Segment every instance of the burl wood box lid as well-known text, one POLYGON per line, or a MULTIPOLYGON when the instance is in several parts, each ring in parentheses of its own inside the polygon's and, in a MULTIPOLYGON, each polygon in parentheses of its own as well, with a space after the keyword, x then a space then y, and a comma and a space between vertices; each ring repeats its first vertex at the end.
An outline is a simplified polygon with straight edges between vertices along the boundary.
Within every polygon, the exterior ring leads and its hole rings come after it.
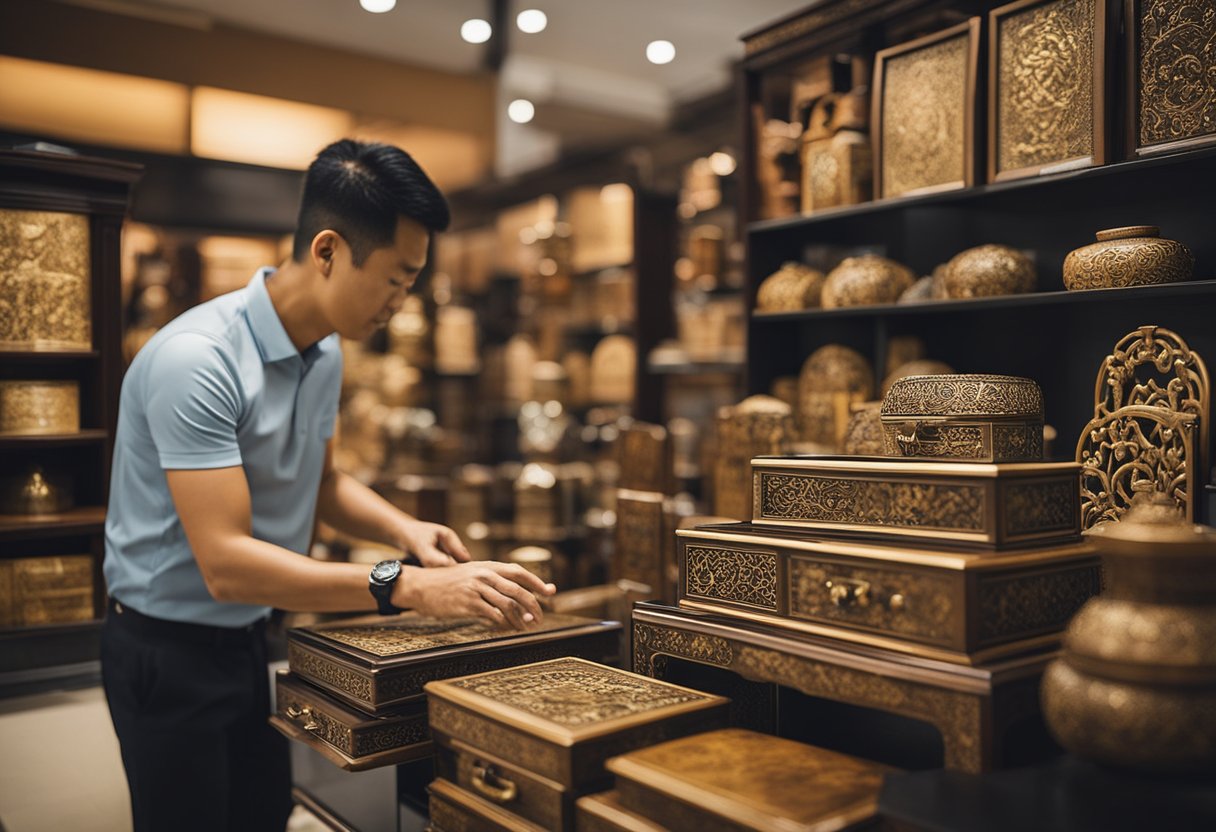
POLYGON ((566 658, 427 684, 429 718, 435 742, 457 744, 548 780, 562 789, 578 790, 606 778, 603 762, 613 755, 694 732, 726 726, 728 699, 576 658, 566 658))
POLYGON ((580 656, 599 660, 613 658, 619 651, 620 623, 549 613, 540 624, 523 631, 500 630, 474 619, 435 620, 410 612, 395 616, 368 616, 288 630, 288 667, 297 676, 370 714, 379 715, 423 698, 425 685, 431 681, 566 656, 580 656))
POLYGON ((878 797, 884 774, 892 769, 875 763, 796 742, 741 729, 728 729, 690 736, 631 752, 608 761, 607 767, 616 775, 619 800, 628 810, 674 830, 763 830, 767 832, 826 832, 868 825, 876 818, 878 797))
POLYGON ((837 534, 912 541, 938 541, 992 548, 1077 541, 1080 534, 1080 466, 1075 463, 985 463, 922 461, 856 456, 809 455, 805 456, 766 456, 753 459, 753 523, 828 531, 837 534))

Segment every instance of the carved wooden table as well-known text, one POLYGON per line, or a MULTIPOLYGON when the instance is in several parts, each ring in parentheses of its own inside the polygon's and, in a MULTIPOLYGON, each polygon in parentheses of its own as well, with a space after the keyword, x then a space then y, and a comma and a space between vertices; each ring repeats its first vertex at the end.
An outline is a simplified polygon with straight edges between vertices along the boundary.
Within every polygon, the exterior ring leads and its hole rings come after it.
POLYGON ((963 666, 812 636, 793 635, 737 620, 648 602, 635 605, 633 613, 633 671, 664 679, 667 656, 730 670, 753 682, 776 683, 812 696, 884 711, 926 722, 937 728, 943 738, 945 767, 970 772, 984 772, 1000 766, 1002 741, 1007 729, 1021 719, 1038 714, 1038 689, 1041 673, 1058 652, 1052 650, 978 666, 963 666))

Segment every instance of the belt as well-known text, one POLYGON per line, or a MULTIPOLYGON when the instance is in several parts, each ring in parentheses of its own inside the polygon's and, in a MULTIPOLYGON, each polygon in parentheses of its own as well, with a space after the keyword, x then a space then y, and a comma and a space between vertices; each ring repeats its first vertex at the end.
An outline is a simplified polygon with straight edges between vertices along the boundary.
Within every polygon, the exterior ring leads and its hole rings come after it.
POLYGON ((167 620, 145 615, 111 597, 107 599, 109 617, 131 632, 149 637, 188 642, 205 646, 224 647, 235 647, 248 646, 261 638, 265 630, 266 620, 261 619, 243 627, 224 627, 167 620))

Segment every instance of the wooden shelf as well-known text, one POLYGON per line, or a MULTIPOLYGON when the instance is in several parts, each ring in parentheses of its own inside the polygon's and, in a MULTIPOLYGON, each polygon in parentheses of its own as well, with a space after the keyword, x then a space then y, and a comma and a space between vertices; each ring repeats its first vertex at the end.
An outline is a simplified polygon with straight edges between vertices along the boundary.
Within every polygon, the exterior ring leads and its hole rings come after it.
POLYGON ((0 629, 0 639, 15 638, 41 638, 51 636, 80 634, 99 631, 102 624, 102 619, 92 619, 87 621, 35 626, 15 627, 0 629))
POLYGON ((90 444, 101 442, 107 438, 106 431, 99 429, 90 429, 71 434, 11 435, 0 435, 0 449, 5 450, 19 449, 24 447, 40 449, 50 447, 90 444))
POLYGON ((1029 310, 1078 304, 1107 303, 1135 304, 1146 299, 1173 298, 1183 301, 1193 298, 1201 298, 1208 302, 1216 295, 1216 279, 1147 286, 1069 291, 1057 291, 972 299, 958 299, 908 304, 893 304, 824 309, 811 309, 792 312, 753 312, 752 321, 757 325, 780 322, 801 322, 828 319, 898 317, 916 317, 958 313, 975 314, 1021 308, 1029 310))
POLYGON ((1057 185, 1082 183, 1105 178, 1139 175, 1147 170, 1194 164, 1201 161, 1216 161, 1216 147, 1115 163, 1082 169, 920 195, 895 197, 824 210, 811 214, 756 221, 747 224, 747 235, 755 239, 774 232, 784 233, 842 221, 862 220, 873 215, 921 207, 957 205, 975 201, 981 201, 1018 191, 1035 190, 1048 190, 1057 185))
POLYGON ((678 363, 648 363, 649 372, 662 375, 691 376, 733 373, 743 372, 747 364, 742 360, 737 361, 713 361, 707 362, 689 361, 678 363))
POLYGON ((99 506, 77 508, 58 514, 32 516, 0 514, 0 540, 27 537, 61 536, 99 533, 104 529, 105 509, 99 506))
POLYGON ((52 363, 63 361, 69 361, 92 360, 100 357, 100 352, 96 350, 31 350, 13 349, 0 347, 0 357, 7 361, 38 362, 52 363))

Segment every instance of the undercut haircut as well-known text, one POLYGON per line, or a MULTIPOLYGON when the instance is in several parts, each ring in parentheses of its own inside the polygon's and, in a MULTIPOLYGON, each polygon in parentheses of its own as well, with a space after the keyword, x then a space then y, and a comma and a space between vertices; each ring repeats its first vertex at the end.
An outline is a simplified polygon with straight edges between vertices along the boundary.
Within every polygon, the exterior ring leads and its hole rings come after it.
POLYGON ((417 222, 433 233, 447 229, 451 220, 446 199, 427 175, 408 153, 395 146, 342 139, 324 148, 309 167, 306 174, 292 253, 293 261, 304 262, 316 235, 327 228, 337 232, 350 246, 353 264, 360 267, 373 250, 393 245, 399 217, 406 217, 417 222))

